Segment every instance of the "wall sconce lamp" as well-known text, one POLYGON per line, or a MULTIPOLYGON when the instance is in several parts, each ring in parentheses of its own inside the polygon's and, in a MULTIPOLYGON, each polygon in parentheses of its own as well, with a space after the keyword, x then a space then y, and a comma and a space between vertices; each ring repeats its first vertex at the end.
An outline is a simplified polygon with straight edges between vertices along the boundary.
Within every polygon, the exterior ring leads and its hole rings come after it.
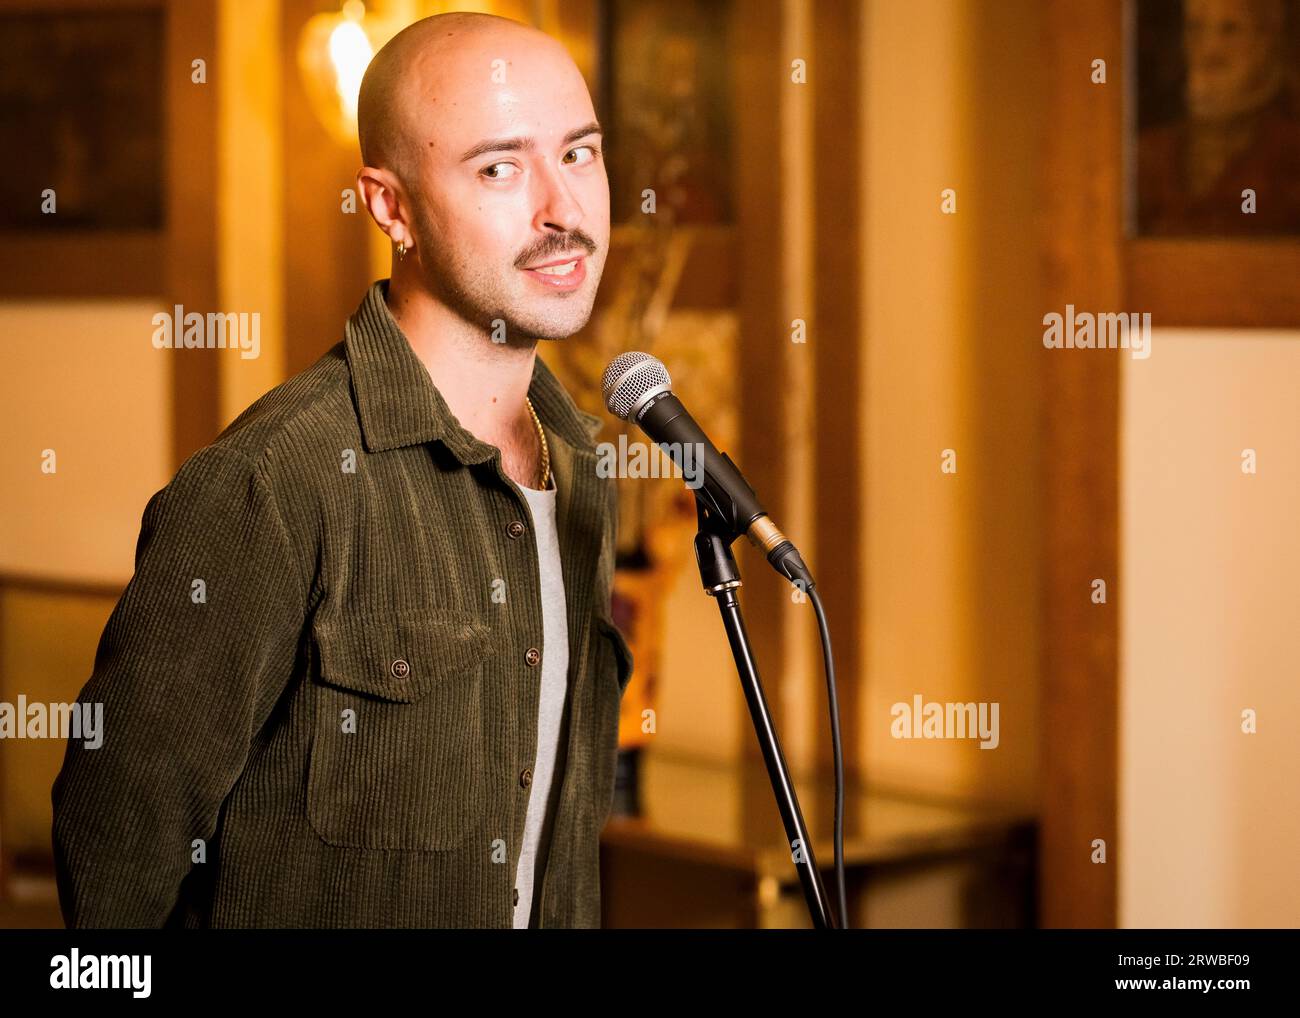
POLYGON ((357 101, 362 78, 373 56, 402 26, 394 21, 368 12, 364 0, 347 0, 337 12, 316 14, 305 24, 299 40, 298 55, 299 69, 310 104, 316 116, 334 139, 345 146, 357 146, 357 101))

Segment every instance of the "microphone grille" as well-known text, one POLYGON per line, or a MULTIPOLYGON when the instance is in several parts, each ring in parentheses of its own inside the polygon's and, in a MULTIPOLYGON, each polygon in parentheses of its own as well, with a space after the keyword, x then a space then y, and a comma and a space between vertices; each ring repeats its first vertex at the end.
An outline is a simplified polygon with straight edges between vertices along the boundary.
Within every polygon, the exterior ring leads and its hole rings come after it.
POLYGON ((671 389, 671 379, 664 365, 659 360, 643 352, 633 351, 618 355, 607 366, 602 377, 602 389, 607 408, 620 419, 627 420, 643 399, 653 389, 671 389))

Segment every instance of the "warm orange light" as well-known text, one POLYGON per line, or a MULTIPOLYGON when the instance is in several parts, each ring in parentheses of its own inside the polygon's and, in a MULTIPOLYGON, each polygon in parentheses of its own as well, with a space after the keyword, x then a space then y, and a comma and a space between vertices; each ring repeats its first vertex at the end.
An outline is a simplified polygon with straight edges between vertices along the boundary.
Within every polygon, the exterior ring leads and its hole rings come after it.
POLYGON ((340 144, 355 145, 357 141, 357 104, 361 80, 373 56, 400 27, 390 20, 368 13, 362 0, 346 0, 339 12, 314 15, 303 28, 298 49, 298 60, 304 86, 314 112, 323 125, 340 144))

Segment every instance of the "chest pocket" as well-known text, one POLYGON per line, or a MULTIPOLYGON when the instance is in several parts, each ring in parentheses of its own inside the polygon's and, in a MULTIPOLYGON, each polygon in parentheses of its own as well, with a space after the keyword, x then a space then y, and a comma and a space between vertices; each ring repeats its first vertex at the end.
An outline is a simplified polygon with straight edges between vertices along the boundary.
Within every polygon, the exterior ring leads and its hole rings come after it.
POLYGON ((474 613, 440 610, 355 616, 316 624, 313 630, 319 672, 315 695, 315 724, 309 758, 306 803, 309 822, 324 842, 341 847, 373 849, 446 850, 464 843, 482 824, 485 811, 485 751, 483 725, 483 664, 492 652, 490 626, 474 613))
POLYGON ((621 700, 632 674, 633 658, 623 635, 612 621, 598 614, 592 616, 591 643, 593 692, 594 700, 592 715, 594 729, 592 743, 595 755, 593 762, 593 805, 599 828, 603 827, 612 808, 615 785, 621 700))

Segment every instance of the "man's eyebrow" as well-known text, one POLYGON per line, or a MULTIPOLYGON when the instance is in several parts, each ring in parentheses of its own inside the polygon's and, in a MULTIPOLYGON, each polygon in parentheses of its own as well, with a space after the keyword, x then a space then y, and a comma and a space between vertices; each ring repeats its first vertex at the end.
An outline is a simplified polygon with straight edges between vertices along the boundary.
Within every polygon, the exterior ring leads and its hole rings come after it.
MULTIPOLYGON (((522 138, 507 138, 489 139, 479 143, 464 153, 461 158, 461 162, 468 161, 488 153, 502 151, 532 151, 535 147, 534 139, 530 137, 522 138)), ((604 136, 599 122, 594 121, 567 133, 562 140, 562 144, 566 145, 593 134, 604 136)))

